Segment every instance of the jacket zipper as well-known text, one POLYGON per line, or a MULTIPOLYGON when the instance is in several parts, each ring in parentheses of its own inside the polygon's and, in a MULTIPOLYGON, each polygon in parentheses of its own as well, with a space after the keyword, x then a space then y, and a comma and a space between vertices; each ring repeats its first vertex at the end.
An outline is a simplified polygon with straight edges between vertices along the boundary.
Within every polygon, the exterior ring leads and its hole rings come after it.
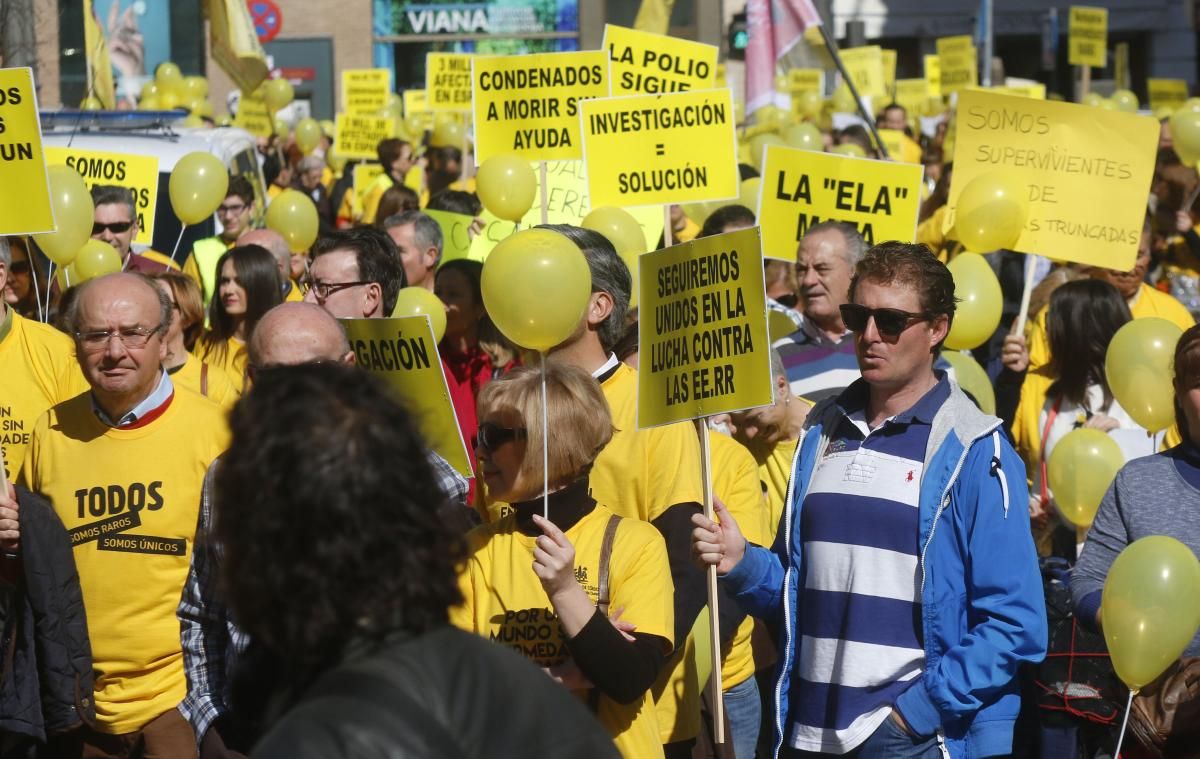
MULTIPOLYGON (((791 543, 791 530, 795 485, 794 478, 789 481, 785 504, 784 535, 787 559, 782 591, 784 628, 783 664, 777 677, 775 688, 775 718, 776 738, 773 756, 778 759, 784 739, 782 700, 782 689, 784 680, 790 670, 792 658, 792 622, 790 610, 790 586, 793 569, 791 543)), ((802 432, 798 441, 791 468, 794 472, 803 450, 806 433, 802 432)))

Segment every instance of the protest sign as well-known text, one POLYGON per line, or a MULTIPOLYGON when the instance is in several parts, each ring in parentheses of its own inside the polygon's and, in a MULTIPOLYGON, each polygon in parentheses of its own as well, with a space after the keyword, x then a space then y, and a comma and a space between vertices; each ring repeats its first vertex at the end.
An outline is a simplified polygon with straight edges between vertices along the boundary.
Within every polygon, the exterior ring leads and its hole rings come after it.
POLYGON ((931 95, 928 82, 924 79, 900 79, 896 81, 895 102, 902 106, 911 113, 916 111, 926 100, 931 95))
POLYGON ((428 316, 423 315, 397 318, 341 319, 358 366, 381 377, 416 418, 419 428, 430 448, 444 459, 458 472, 469 478, 474 476, 469 458, 450 397, 443 367, 428 316))
POLYGON ((875 45, 843 49, 840 53, 845 68, 861 97, 883 97, 887 95, 882 51, 881 47, 875 45))
POLYGON ((942 97, 941 82, 941 75, 940 60, 938 55, 924 55, 923 62, 924 77, 927 83, 929 96, 934 97, 942 97))
POLYGON ((793 94, 811 91, 824 95, 824 71, 820 69, 806 68, 808 69, 790 69, 787 73, 787 90, 793 94))
POLYGON ((1163 79, 1149 78, 1147 84, 1149 105, 1151 109, 1166 108, 1177 109, 1185 103, 1189 95, 1188 85, 1185 79, 1163 79))
POLYGON ((395 118, 344 114, 338 114, 336 118, 335 141, 334 151, 340 156, 346 158, 359 158, 376 159, 378 142, 394 136, 395 118))
POLYGON ((920 146, 902 131, 882 128, 877 130, 890 158, 894 161, 917 164, 921 163, 922 152, 920 146))
POLYGON ((441 256, 438 262, 439 266, 447 261, 469 257, 471 246, 470 227, 475 218, 469 215, 430 209, 422 211, 437 222, 442 232, 442 247, 441 256))
POLYGON ((353 168, 352 185, 354 193, 359 202, 361 203, 368 189, 374 182, 377 178, 383 174, 383 167, 379 162, 357 163, 353 168))
POLYGON ((473 108, 476 146, 475 159, 478 165, 496 155, 514 154, 532 161, 580 159, 582 155, 578 102, 582 99, 607 97, 609 93, 608 57, 603 51, 586 51, 507 56, 476 56, 472 62, 473 108))
POLYGON ((972 37, 968 35, 938 38, 936 44, 940 76, 939 89, 941 94, 952 93, 978 84, 977 59, 977 52, 974 46, 972 37))
POLYGON ((0 235, 17 235, 57 231, 50 202, 47 172, 32 72, 29 67, 0 69, 0 235))
POLYGON ((375 115, 386 107, 391 89, 391 69, 345 69, 342 74, 342 94, 343 110, 347 113, 357 115, 375 115))
POLYGON ((764 250, 768 256, 793 259, 799 243, 810 227, 822 221, 840 221, 855 225, 869 245, 888 240, 912 242, 915 238, 923 169, 921 165, 858 158, 770 145, 765 149, 759 204, 764 250))
POLYGON ((1057 259, 1127 271, 1134 265, 1157 149, 1160 126, 1153 118, 1048 100, 1042 101, 981 91, 966 91, 959 94, 954 169, 946 225, 952 226, 955 207, 963 188, 978 176, 995 172, 1026 188, 1031 210, 1024 230, 1014 249, 1057 259))
POLYGON ((274 128, 272 116, 268 110, 259 90, 254 94, 243 94, 238 102, 237 112, 233 120, 234 125, 258 137, 269 137, 273 134, 274 128))
MULTIPOLYGON (((590 199, 582 161, 547 162, 546 182, 548 222, 554 224, 569 224, 579 227, 583 220, 594 208, 590 199)), ((499 219, 485 209, 481 215, 484 225, 483 231, 472 241, 469 258, 484 261, 491 249, 515 230, 513 222, 499 219)), ((663 212, 657 207, 625 208, 639 223, 649 247, 655 247, 662 234, 664 223, 663 212)), ((520 223, 521 229, 541 224, 541 187, 539 183, 532 206, 520 223)))
POLYGON ((116 153, 50 146, 46 146, 47 162, 53 165, 63 164, 76 170, 83 178, 89 189, 97 185, 114 185, 129 189, 134 197, 139 232, 132 242, 148 246, 152 244, 159 179, 157 157, 152 155, 116 153))
POLYGON ((402 96, 404 111, 405 115, 410 115, 429 112, 427 93, 426 89, 411 89, 404 91, 402 96))
POLYGON ((593 206, 639 206, 737 198, 739 187, 734 111, 730 89, 715 89, 660 95, 642 95, 582 101, 581 105, 584 151, 590 199, 593 206))
POLYGON ((890 100, 894 100, 894 94, 896 82, 897 58, 897 51, 892 49, 881 49, 881 55, 883 72, 884 90, 884 95, 890 100))
POLYGON ((1074 66, 1086 66, 1102 68, 1107 65, 1107 31, 1108 11, 1104 8, 1081 6, 1071 6, 1069 11, 1068 64, 1074 66))
POLYGON ((637 413, 639 429, 769 404, 773 401, 762 254, 757 227, 699 239, 639 256, 640 285, 639 358, 637 413))
POLYGON ((471 73, 471 54, 428 53, 426 59, 426 78, 427 108, 432 111, 467 111, 471 109, 472 96, 471 73))
POLYGON ((716 46, 609 24, 605 26, 602 50, 607 51, 611 61, 609 69, 613 95, 636 94, 653 94, 715 88, 718 51, 716 46))

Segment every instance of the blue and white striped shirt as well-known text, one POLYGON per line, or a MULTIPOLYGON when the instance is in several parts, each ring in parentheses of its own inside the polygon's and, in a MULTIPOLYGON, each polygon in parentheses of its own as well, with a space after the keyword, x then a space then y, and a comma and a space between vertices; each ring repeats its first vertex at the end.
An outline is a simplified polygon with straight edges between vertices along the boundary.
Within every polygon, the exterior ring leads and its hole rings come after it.
POLYGON ((863 743, 889 715, 896 699, 922 672, 925 664, 921 618, 919 551, 919 495, 931 422, 951 391, 945 375, 913 407, 870 430, 866 421, 866 385, 861 383, 841 394, 838 403, 844 414, 832 433, 829 446, 814 472, 801 512, 805 575, 799 603, 800 646, 795 670, 802 683, 790 740, 791 747, 813 752, 844 753, 863 743))

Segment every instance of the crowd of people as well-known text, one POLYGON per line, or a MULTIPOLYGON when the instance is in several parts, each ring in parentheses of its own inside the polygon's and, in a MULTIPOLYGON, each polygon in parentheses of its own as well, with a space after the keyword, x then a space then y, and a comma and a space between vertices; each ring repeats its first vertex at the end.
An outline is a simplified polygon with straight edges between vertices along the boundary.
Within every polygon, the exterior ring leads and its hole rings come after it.
MULTIPOLYGON (((868 244, 853 225, 829 221, 811 226, 795 250, 766 250, 773 404, 708 419, 716 521, 704 517, 700 438, 691 423, 637 429, 638 328, 631 271, 605 235, 573 225, 547 225, 579 248, 591 272, 591 296, 577 331, 539 360, 509 341, 490 320, 480 286, 484 262, 443 258, 444 233, 426 209, 481 215, 461 146, 379 142, 380 176, 358 197, 349 164, 339 174, 288 144, 269 151, 266 198, 235 174, 216 213, 220 231, 175 260, 138 245, 134 198, 123 187, 95 186, 93 235, 117 249, 124 271, 72 286, 47 277, 43 258, 26 238, 0 239, 0 388, 5 484, 0 500, 0 559, 5 655, 0 666, 0 757, 284 757, 387 756, 860 757, 1109 756, 1120 725, 1071 706, 1072 682, 1049 682, 1042 661, 1060 655, 1053 629, 1066 618, 1095 634, 1105 574, 1123 547, 1145 535, 1173 535, 1200 554, 1200 300, 1187 298, 1200 274, 1200 210, 1177 207, 1200 180, 1173 152, 1165 125, 1135 268, 1118 273, 1003 250, 987 253, 1005 294, 1005 315, 993 338, 973 352, 995 387, 995 417, 959 386, 941 351, 958 308, 948 263, 962 248, 941 232, 951 166, 943 152, 944 130, 922 137, 900 105, 887 105, 879 123, 919 141, 928 179, 917 241, 868 244), (437 348, 474 475, 466 478, 428 447, 411 412, 357 362, 340 320, 389 318, 404 287, 426 288, 444 303, 446 328, 437 348), (1176 427, 1151 436, 1115 400, 1104 372, 1107 347, 1124 323, 1157 315, 1185 329, 1175 353, 1176 427), (1046 457, 1068 433, 1084 426, 1111 435, 1127 460, 1088 530, 1060 519, 1046 474, 1046 457), (263 205, 290 186, 313 198, 322 222, 316 244, 298 255, 277 231, 256 227, 263 205), (707 567, 716 566, 723 694, 706 692, 701 671, 707 567), (1027 266, 1038 270, 1027 329, 1013 333, 1027 266), (1067 565, 1073 601, 1063 613, 1046 600, 1067 565)), ((672 237, 678 242, 756 225, 754 209, 729 204, 697 220, 673 208, 672 237)), ((826 132, 826 142, 874 150, 865 129, 826 132)))

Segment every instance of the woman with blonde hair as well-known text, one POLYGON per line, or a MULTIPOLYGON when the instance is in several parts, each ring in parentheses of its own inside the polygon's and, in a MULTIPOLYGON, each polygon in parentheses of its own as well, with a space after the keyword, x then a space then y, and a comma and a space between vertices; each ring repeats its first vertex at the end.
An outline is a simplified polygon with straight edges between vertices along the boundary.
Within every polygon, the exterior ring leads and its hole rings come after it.
POLYGON ((491 497, 510 504, 502 518, 469 533, 469 558, 460 578, 465 603, 451 611, 452 622, 516 650, 537 664, 590 706, 626 758, 663 757, 663 751, 650 689, 672 649, 674 592, 664 541, 649 523, 619 517, 589 494, 589 472, 597 455, 614 432, 608 406, 596 380, 573 366, 549 364, 545 368, 547 417, 552 437, 543 471, 542 376, 533 368, 517 368, 483 388, 479 397, 478 449, 482 476, 491 497))
POLYGON ((202 298, 198 285, 188 276, 176 271, 163 271, 149 275, 172 303, 172 318, 164 338, 166 352, 162 367, 171 375, 174 385, 205 396, 228 411, 241 395, 225 370, 195 356, 192 351, 203 331, 204 310, 202 298))

